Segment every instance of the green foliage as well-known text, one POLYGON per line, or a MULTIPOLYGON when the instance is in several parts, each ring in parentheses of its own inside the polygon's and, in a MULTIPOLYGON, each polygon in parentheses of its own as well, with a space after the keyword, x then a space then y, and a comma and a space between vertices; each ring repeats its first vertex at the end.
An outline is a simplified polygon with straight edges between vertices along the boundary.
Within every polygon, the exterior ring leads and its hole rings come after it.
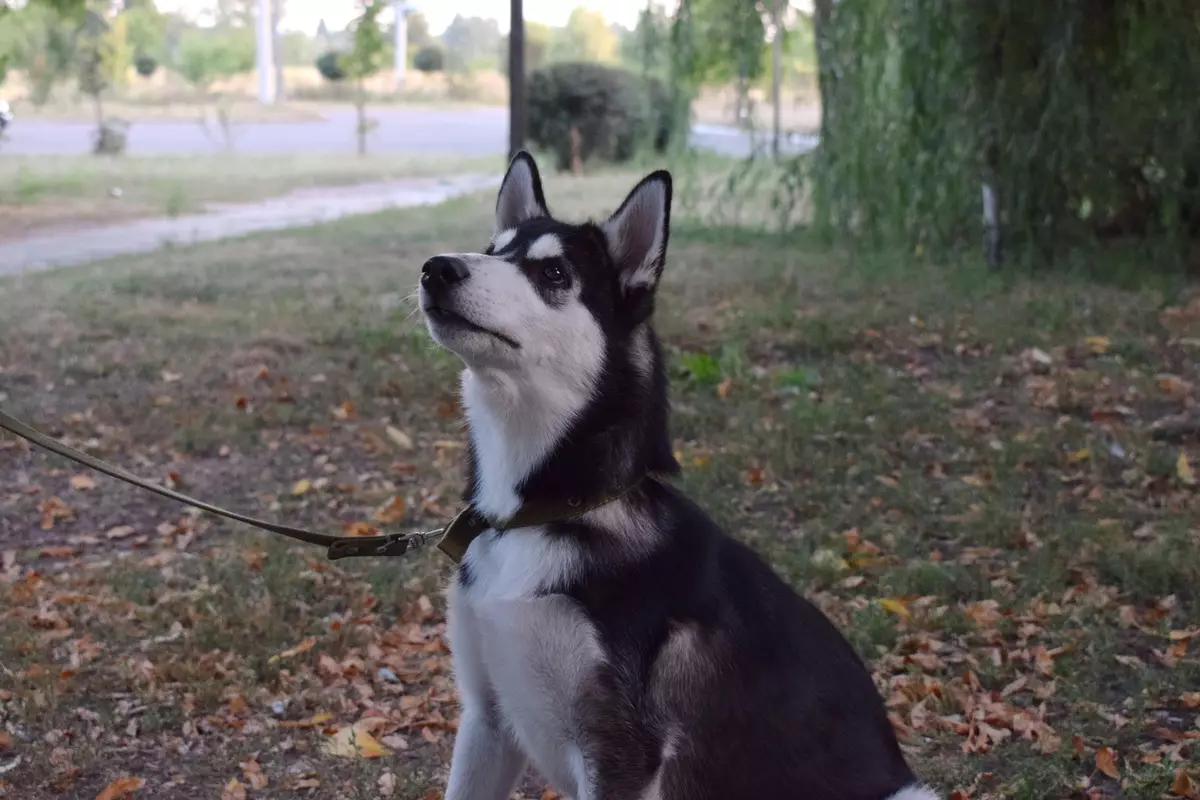
POLYGON ((764 73, 764 54, 769 50, 766 43, 765 12, 762 4, 745 0, 692 0, 690 7, 693 44, 695 55, 691 61, 692 77, 698 82, 724 83, 735 80, 754 81, 764 73))
POLYGON ((75 51, 75 41, 79 27, 79 19, 65 17, 45 3, 31 3, 22 8, 8 11, 0 15, 0 52, 5 54, 8 67, 23 70, 30 89, 30 99, 36 107, 42 105, 49 99, 55 84, 69 75, 73 66, 75 51))
POLYGON ((168 17, 158 12, 154 5, 138 5, 121 13, 120 17, 125 21, 127 41, 133 52, 151 57, 157 62, 163 61, 166 56, 165 44, 168 21, 168 17))
POLYGON ((228 27, 217 27, 209 29, 188 28, 181 35, 176 54, 176 68, 187 81, 199 89, 206 91, 214 81, 250 70, 255 65, 255 46, 252 29, 228 27))
MULTIPOLYGON (((446 69, 455 72, 465 72, 480 68, 493 68, 497 67, 496 56, 500 48, 501 36, 497 20, 489 18, 456 16, 441 36, 441 41, 446 51, 446 69)), ((508 63, 505 57, 502 63, 508 63)))
POLYGON ((528 78, 529 136, 534 145, 555 152, 558 169, 570 167, 572 158, 571 130, 576 128, 580 136, 580 156, 585 161, 621 162, 632 158, 640 144, 669 138, 659 134, 664 120, 651 106, 651 99, 644 83, 629 71, 593 62, 566 62, 548 66, 533 72, 528 78))
POLYGON ((580 6, 572 11, 564 28, 556 31, 551 41, 550 52, 550 60, 555 62, 582 61, 610 62, 615 60, 617 52, 617 38, 602 13, 580 6))
POLYGON ((346 72, 340 62, 342 54, 336 51, 327 51, 317 58, 315 65, 320 74, 327 80, 333 82, 337 82, 346 78, 346 72))
POLYGON ((427 73, 438 72, 443 71, 445 64, 445 55, 441 48, 434 46, 426 46, 419 50, 415 55, 413 59, 413 67, 419 71, 427 73))
POLYGON ((77 41, 78 85, 82 93, 97 100, 104 91, 113 86, 123 83, 130 61, 130 50, 126 37, 125 18, 119 17, 111 24, 100 15, 89 11, 83 30, 77 41))
POLYGON ((815 172, 814 197, 817 224, 826 231, 851 232, 860 240, 942 250, 980 241, 981 182, 988 181, 998 192, 1000 221, 1012 254, 1041 262, 1073 247, 1129 234, 1178 263, 1186 256, 1188 240, 1200 239, 1200 107, 1193 100, 1200 81, 1200 6, 1188 0, 1125 4, 1059 0, 1029 5, 1010 1, 976 4, 934 0, 841 0, 818 35, 826 125, 815 172))
POLYGON ((146 78, 150 77, 157 71, 158 63, 154 57, 144 54, 140 54, 134 58, 134 67, 139 75, 146 78))
POLYGON ((357 81, 378 73, 387 63, 387 41, 378 20, 379 15, 387 6, 384 0, 372 0, 363 6, 362 12, 353 24, 353 37, 351 50, 340 58, 340 65, 348 77, 357 81))

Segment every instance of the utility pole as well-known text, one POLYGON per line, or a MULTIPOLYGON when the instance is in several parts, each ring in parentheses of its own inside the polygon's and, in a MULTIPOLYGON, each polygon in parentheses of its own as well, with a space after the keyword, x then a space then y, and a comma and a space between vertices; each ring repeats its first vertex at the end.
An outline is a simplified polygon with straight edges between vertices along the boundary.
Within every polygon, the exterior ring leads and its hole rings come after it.
POLYGON ((256 31, 256 58, 258 85, 258 98, 260 103, 269 105, 274 103, 276 98, 276 87, 274 71, 275 65, 273 54, 274 48, 274 17, 271 0, 257 0, 256 31))
POLYGON ((781 95, 783 36, 783 22, 784 12, 787 6, 787 0, 775 0, 773 6, 774 28, 774 35, 772 45, 772 92, 773 114, 773 129, 772 150, 773 156, 777 159, 780 154, 781 132, 781 95))
POLYGON ((525 147, 525 125, 526 121, 524 51, 524 26, 522 0, 510 0, 509 69, 509 87, 510 91, 509 112, 509 159, 525 147))
POLYGON ((403 0, 393 0, 392 5, 395 16, 394 39, 394 89, 397 93, 403 90, 406 76, 407 58, 407 15, 412 10, 412 6, 403 0))

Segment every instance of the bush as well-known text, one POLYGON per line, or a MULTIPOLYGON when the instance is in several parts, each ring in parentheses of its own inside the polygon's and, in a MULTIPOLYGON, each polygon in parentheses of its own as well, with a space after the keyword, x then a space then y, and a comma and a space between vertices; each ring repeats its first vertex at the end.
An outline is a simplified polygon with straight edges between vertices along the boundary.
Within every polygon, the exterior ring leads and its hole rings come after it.
POLYGON ((670 139, 671 116, 667 113, 669 104, 663 103, 656 92, 666 95, 665 87, 646 84, 629 71, 592 62, 556 63, 534 71, 529 76, 527 90, 530 140, 535 146, 554 152, 558 169, 565 170, 571 166, 571 128, 576 127, 580 135, 580 155, 583 161, 596 160, 617 163, 630 160, 640 145, 650 144, 661 151, 670 139))
POLYGON ((433 46, 427 46, 420 49, 415 55, 413 59, 413 67, 417 70, 424 73, 440 72, 444 70, 445 62, 445 57, 444 53, 440 48, 433 46))
POLYGON ((147 78, 151 77, 157 70, 158 64, 157 60, 151 56, 142 54, 136 57, 134 63, 135 69, 140 76, 147 78))
POLYGON ((320 56, 315 63, 317 69, 324 78, 332 82, 337 82, 343 80, 346 76, 346 72, 341 62, 341 54, 335 51, 328 51, 320 56))

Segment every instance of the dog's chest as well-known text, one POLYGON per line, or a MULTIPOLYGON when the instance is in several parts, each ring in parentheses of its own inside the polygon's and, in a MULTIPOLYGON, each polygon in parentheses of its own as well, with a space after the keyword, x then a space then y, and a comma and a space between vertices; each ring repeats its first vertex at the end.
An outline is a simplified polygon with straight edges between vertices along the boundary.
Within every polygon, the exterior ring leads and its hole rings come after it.
POLYGON ((563 594, 544 594, 547 587, 558 585, 578 567, 579 556, 573 545, 529 529, 499 535, 490 530, 471 544, 464 561, 470 573, 470 582, 451 591, 450 636, 456 674, 464 703, 492 701, 534 765, 562 791, 576 798, 587 798, 589 780, 577 710, 581 692, 595 679, 593 674, 604 658, 596 630, 577 603, 563 594))

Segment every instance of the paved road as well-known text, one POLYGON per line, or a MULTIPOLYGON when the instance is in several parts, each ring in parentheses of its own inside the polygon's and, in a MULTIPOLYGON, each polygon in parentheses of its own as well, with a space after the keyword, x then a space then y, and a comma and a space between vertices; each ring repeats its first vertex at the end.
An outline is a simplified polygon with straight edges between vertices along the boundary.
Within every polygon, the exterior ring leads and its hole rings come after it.
MULTIPOLYGON (((380 124, 370 135, 370 150, 396 154, 455 155, 470 156, 504 152, 507 147, 507 110, 499 108, 452 110, 382 108, 370 110, 370 116, 380 124)), ((235 124, 234 150, 243 154, 300 154, 351 153, 355 147, 355 116, 352 109, 337 109, 327 112, 323 121, 235 124)), ((17 119, 8 133, 9 140, 0 146, 1 153, 60 155, 89 153, 94 126, 90 123, 17 119)), ((141 122, 130 127, 129 152, 142 155, 220 152, 224 143, 211 138, 196 122, 141 122)), ((754 144, 766 148, 766 136, 755 139, 743 131, 721 126, 695 125, 691 137, 694 145, 733 156, 748 154, 754 144)), ((788 149, 796 152, 812 149, 816 137, 800 136, 788 143, 788 149)))

